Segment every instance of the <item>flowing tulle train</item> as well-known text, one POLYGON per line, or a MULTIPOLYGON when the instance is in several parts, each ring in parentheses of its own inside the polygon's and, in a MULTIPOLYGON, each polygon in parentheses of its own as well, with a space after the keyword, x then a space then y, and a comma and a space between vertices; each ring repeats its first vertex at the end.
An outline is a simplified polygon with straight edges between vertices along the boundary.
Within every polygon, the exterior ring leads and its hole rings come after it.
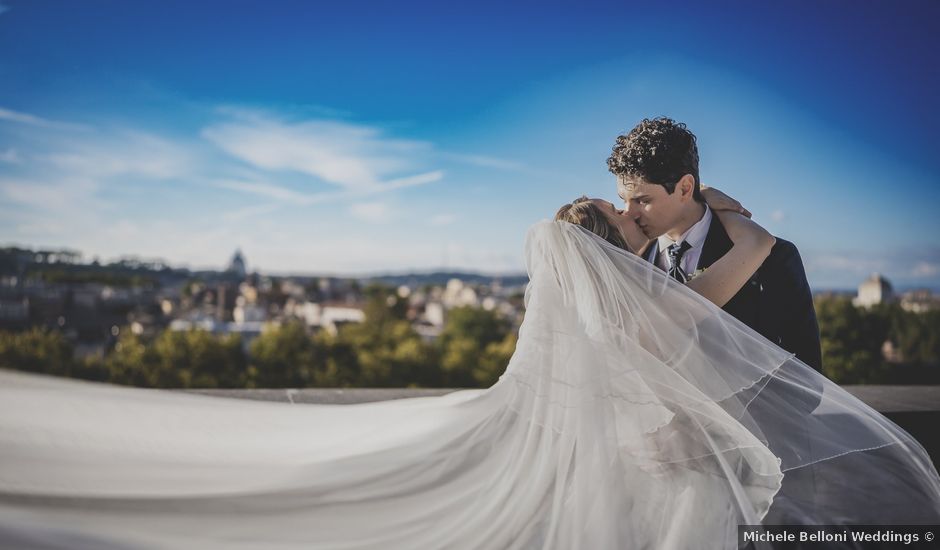
POLYGON ((903 430, 744 325, 657 270, 573 225, 546 221, 531 228, 526 241, 527 270, 526 315, 515 352, 502 378, 487 390, 462 390, 447 395, 354 405, 292 405, 200 396, 0 371, 0 545, 20 548, 519 549, 647 549, 736 548, 736 525, 766 523, 939 523, 940 479, 924 449, 903 430))

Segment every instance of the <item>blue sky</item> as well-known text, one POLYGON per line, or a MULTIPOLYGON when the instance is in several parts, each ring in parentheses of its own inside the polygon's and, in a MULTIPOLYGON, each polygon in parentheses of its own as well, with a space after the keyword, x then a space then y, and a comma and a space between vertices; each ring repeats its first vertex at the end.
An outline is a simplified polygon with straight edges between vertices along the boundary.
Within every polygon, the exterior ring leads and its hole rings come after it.
POLYGON ((813 288, 850 288, 877 270, 900 286, 940 287, 940 181, 934 168, 938 147, 940 81, 934 55, 940 48, 940 4, 932 0, 911 0, 896 4, 872 1, 644 3, 554 2, 472 3, 412 2, 70 2, 0 0, 0 245, 73 248, 104 260, 130 254, 193 267, 221 267, 240 246, 251 268, 271 273, 359 273, 450 268, 492 272, 521 271, 525 228, 580 194, 616 199, 615 184, 604 163, 615 137, 646 116, 667 115, 686 122, 699 138, 702 180, 735 196, 771 231, 798 244, 813 288))

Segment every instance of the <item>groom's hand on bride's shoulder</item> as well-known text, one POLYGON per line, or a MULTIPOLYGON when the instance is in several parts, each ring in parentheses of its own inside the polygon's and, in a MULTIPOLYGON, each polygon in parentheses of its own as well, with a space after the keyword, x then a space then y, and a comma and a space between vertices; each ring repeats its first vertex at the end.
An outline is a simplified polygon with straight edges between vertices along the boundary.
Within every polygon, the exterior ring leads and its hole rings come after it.
POLYGON ((711 209, 717 211, 730 211, 739 213, 748 218, 752 217, 751 212, 745 208, 736 200, 719 190, 715 188, 700 184, 700 190, 706 202, 711 209))

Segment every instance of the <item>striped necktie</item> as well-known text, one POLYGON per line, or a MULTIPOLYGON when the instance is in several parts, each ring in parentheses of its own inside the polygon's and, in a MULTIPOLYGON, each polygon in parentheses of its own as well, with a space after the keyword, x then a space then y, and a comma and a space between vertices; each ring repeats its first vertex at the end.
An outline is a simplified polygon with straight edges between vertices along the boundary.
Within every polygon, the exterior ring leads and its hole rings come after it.
POLYGON ((685 252, 692 247, 686 240, 681 243, 675 243, 666 248, 670 266, 667 274, 681 283, 686 283, 688 279, 687 275, 681 267, 681 259, 685 252))

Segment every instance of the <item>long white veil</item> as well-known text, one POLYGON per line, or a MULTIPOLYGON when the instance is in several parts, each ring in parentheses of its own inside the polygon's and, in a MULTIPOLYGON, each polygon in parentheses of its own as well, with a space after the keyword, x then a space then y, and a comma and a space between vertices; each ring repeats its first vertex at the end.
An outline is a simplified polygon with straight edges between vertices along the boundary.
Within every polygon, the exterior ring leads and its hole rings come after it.
POLYGON ((738 523, 885 524, 940 523, 940 479, 925 450, 906 432, 740 322, 647 263, 568 223, 545 221, 528 231, 526 311, 516 350, 505 373, 491 389, 459 391, 443 396, 354 405, 293 405, 199 396, 0 371, 0 545, 21 548, 255 548, 404 549, 735 548, 738 523))

